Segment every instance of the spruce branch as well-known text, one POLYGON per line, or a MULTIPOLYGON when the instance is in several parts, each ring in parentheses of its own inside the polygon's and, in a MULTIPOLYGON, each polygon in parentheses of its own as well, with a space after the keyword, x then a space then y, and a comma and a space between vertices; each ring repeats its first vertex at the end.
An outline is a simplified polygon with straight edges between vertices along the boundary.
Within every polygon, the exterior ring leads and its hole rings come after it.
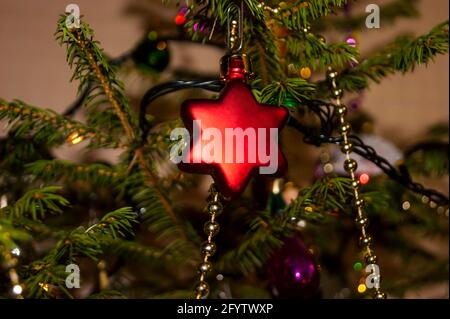
MULTIPOLYGON (((255 48, 257 49, 258 53, 257 55, 253 54, 251 55, 259 57, 255 62, 258 66, 260 77, 262 81, 263 85, 269 83, 270 75, 268 61, 266 58, 266 54, 264 44, 259 41, 255 41, 255 48)), ((247 50, 250 51, 252 50, 247 50)))
MULTIPOLYGON (((340 88, 347 90, 361 90, 365 88, 369 85, 368 79, 373 81, 379 83, 381 79, 396 72, 406 72, 413 71, 416 66, 425 65, 434 60, 437 55, 448 53, 448 46, 449 40, 448 36, 449 28, 448 20, 437 25, 428 33, 416 38, 408 37, 401 37, 383 49, 359 63, 356 67, 347 69, 341 72, 336 80, 340 88)), ((327 87, 325 82, 321 82, 320 85, 325 91, 327 87)))
MULTIPOLYGON (((122 87, 115 77, 115 73, 102 53, 96 42, 91 39, 94 31, 82 20, 80 29, 68 29, 65 23, 66 15, 63 15, 58 23, 58 38, 62 42, 66 42, 68 46, 68 58, 71 65, 76 58, 76 67, 74 75, 81 78, 92 72, 100 86, 102 93, 106 97, 120 121, 130 147, 139 144, 136 139, 137 133, 135 123, 128 106, 128 101, 122 91, 122 87), (82 67, 81 71, 77 69, 82 67)), ((168 200, 158 186, 158 181, 147 161, 143 152, 142 148, 135 148, 134 153, 139 163, 147 178, 147 182, 148 186, 153 188, 157 195, 166 212, 174 224, 178 225, 177 217, 168 200)), ((186 239, 184 231, 180 228, 180 234, 186 239)), ((82 80, 80 87, 84 84, 82 80)))
POLYGON ((185 224, 178 223, 174 223, 173 219, 167 213, 159 200, 159 196, 154 187, 145 184, 146 175, 143 171, 133 170, 122 182, 119 187, 121 192, 120 197, 129 197, 136 206, 144 223, 148 225, 149 229, 156 234, 159 240, 168 239, 169 243, 166 248, 169 253, 174 256, 182 254, 184 258, 195 256, 199 253, 194 245, 196 238, 190 230, 190 223, 186 221, 185 224))
MULTIPOLYGON (((91 70, 99 81, 105 95, 112 106, 116 114, 119 118, 125 132, 128 138, 128 142, 133 142, 135 136, 134 131, 128 119, 127 109, 120 105, 118 101, 114 96, 115 90, 110 86, 104 73, 100 70, 99 61, 95 59, 93 53, 89 49, 87 45, 91 40, 88 40, 83 37, 81 33, 75 30, 76 42, 83 53, 86 57, 91 70)), ((107 65, 106 59, 102 66, 107 65)))
POLYGON ((169 261, 171 258, 171 256, 159 248, 146 245, 133 241, 126 240, 118 238, 110 241, 106 241, 105 247, 106 251, 125 258, 139 261, 152 262, 157 260, 164 259, 164 261, 169 261))
MULTIPOLYGON (((281 81, 274 82, 266 86, 260 91, 255 92, 258 98, 261 103, 268 103, 280 105, 284 105, 287 98, 292 98, 299 103, 303 100, 308 100, 312 98, 315 93, 316 89, 314 84, 310 83, 303 79, 299 78, 288 78, 281 81)), ((288 107, 292 107, 292 105, 285 105, 288 107)))
POLYGON ((34 239, 45 238, 51 238, 55 236, 58 232, 58 228, 51 226, 40 220, 34 220, 24 217, 22 218, 15 218, 14 221, 15 226, 19 228, 24 230, 33 236, 34 239))
POLYGON ((72 299, 74 298, 71 293, 67 290, 65 280, 67 276, 66 270, 66 266, 61 264, 53 264, 38 260, 25 267, 25 271, 22 272, 22 277, 26 277, 25 282, 26 288, 25 293, 28 298, 41 298, 48 299, 54 297, 50 294, 55 288, 60 290, 68 298, 72 299))
POLYGON ((24 165, 27 163, 33 162, 40 159, 50 159, 52 156, 47 145, 38 143, 31 137, 25 137, 21 138, 9 136, 0 140, 0 168, 3 178, 2 187, 8 190, 11 190, 17 187, 11 188, 7 186, 17 182, 22 183, 22 188, 27 182, 24 175, 24 165))
POLYGON ((61 15, 57 26, 56 39, 61 45, 66 44, 66 54, 69 65, 74 71, 71 80, 79 80, 79 92, 82 92, 85 87, 89 86, 89 91, 82 103, 88 111, 87 116, 88 124, 96 123, 98 128, 120 139, 124 129, 128 135, 133 133, 130 125, 124 126, 124 117, 127 117, 127 121, 132 121, 128 100, 123 91, 123 84, 116 78, 116 67, 110 64, 104 54, 97 41, 93 40, 94 31, 82 20, 78 29, 70 29, 66 24, 67 15, 61 15), (111 111, 115 111, 114 118, 111 117, 111 111), (118 108, 121 112, 116 112, 118 108))
POLYGON ((349 0, 320 0, 308 1, 298 0, 284 6, 279 12, 279 16, 283 24, 291 30, 298 31, 302 31, 310 25, 314 20, 336 12, 336 10, 344 6, 349 0))
POLYGON ((4 212, 12 219, 19 219, 25 217, 31 217, 31 219, 36 220, 45 218, 46 213, 59 214, 63 212, 62 207, 66 207, 70 204, 65 198, 55 193, 61 188, 57 186, 48 186, 37 189, 33 189, 27 192, 18 200, 12 205, 8 205, 0 210, 4 212))
POLYGON ((295 61, 294 65, 298 67, 310 67, 313 69, 325 70, 326 67, 331 66, 337 68, 341 68, 357 60, 358 56, 358 52, 356 48, 352 47, 345 42, 341 42, 326 44, 318 37, 310 33, 292 33, 287 38, 287 46, 290 60, 295 61))
POLYGON ((237 271, 247 275, 262 267, 274 249, 281 246, 282 242, 278 237, 268 226, 272 222, 267 218, 261 217, 254 220, 250 230, 246 235, 244 239, 240 242, 239 246, 225 253, 218 261, 216 266, 219 272, 224 272, 234 273, 237 271))
POLYGON ((117 181, 123 178, 125 174, 115 167, 97 163, 89 164, 79 164, 64 160, 58 160, 38 160, 25 166, 26 172, 35 178, 46 182, 62 180, 66 182, 87 181, 92 185, 97 186, 104 186, 115 185, 117 181))
POLYGON ((297 198, 290 203, 283 212, 284 219, 284 223, 287 223, 293 216, 297 219, 303 219, 311 221, 323 221, 332 210, 337 209, 345 212, 350 210, 348 205, 351 197, 350 195, 352 191, 350 179, 345 177, 330 176, 326 176, 319 179, 312 185, 301 190, 297 198))
POLYGON ((112 238, 115 239, 119 237, 124 237, 129 234, 133 234, 132 225, 134 223, 136 223, 137 214, 133 211, 131 207, 124 207, 109 213, 103 216, 101 220, 97 223, 89 227, 85 232, 89 234, 95 233, 96 234, 108 235, 112 238))
MULTIPOLYGON (((310 1, 298 0, 287 3, 280 7, 276 16, 280 20, 291 29, 297 30, 301 30, 310 24, 314 20, 335 12, 339 8, 344 6, 349 0, 318 0, 310 1)), ((229 0, 199 0, 192 3, 195 12, 207 12, 217 17, 220 25, 225 25, 229 6, 237 2, 229 0)), ((264 11, 264 6, 261 5, 261 1, 255 0, 243 0, 246 20, 253 20, 257 23, 265 22, 266 17, 264 11)), ((169 3, 169 0, 162 0, 166 3, 169 3)), ((277 8, 275 5, 273 8, 277 8)))
POLYGON ((31 106, 19 100, 8 102, 0 99, 0 119, 6 119, 9 125, 11 134, 15 137, 27 137, 32 136, 34 141, 40 144, 44 144, 50 146, 54 146, 62 144, 67 141, 73 144, 75 137, 80 141, 87 137, 91 142, 89 146, 95 148, 106 147, 117 148, 123 146, 118 143, 113 141, 108 135, 100 133, 77 121, 65 118, 51 110, 46 110, 31 106))
POLYGON ((49 286, 50 285, 57 287, 62 291, 70 298, 73 298, 65 287, 65 278, 68 276, 64 269, 66 264, 76 262, 78 257, 87 257, 95 261, 103 254, 102 244, 133 233, 132 227, 136 222, 137 215, 130 207, 125 207, 109 213, 102 217, 99 222, 92 225, 86 229, 82 226, 76 228, 68 232, 64 231, 58 231, 59 239, 55 245, 48 253, 45 257, 32 263, 26 267, 24 274, 27 290, 28 297, 35 298, 43 297, 47 298, 52 296, 49 289, 43 289, 43 285, 49 286))
POLYGON ((9 252, 15 248, 19 247, 18 242, 26 242, 30 240, 31 236, 29 232, 17 226, 16 222, 9 218, 5 211, 0 211, 0 258, 2 255, 2 251, 9 252))
POLYGON ((263 266, 273 250, 282 245, 282 239, 288 236, 296 229, 294 224, 290 221, 303 219, 312 222, 324 222, 329 215, 330 211, 337 208, 345 211, 348 210, 348 203, 352 189, 350 179, 341 177, 326 177, 316 181, 312 186, 303 189, 295 200, 280 213, 272 214, 266 211, 258 212, 258 215, 254 217, 248 226, 249 230, 245 236, 237 247, 227 252, 218 262, 218 268, 222 271, 231 272, 235 272, 237 267, 240 272, 244 274, 248 274, 263 266))
POLYGON ((266 85, 274 79, 278 79, 286 77, 280 64, 279 51, 276 45, 276 39, 264 23, 255 25, 248 23, 246 33, 252 35, 246 38, 244 49, 247 55, 251 58, 257 72, 256 73, 261 80, 262 85, 266 85))
MULTIPOLYGON (((331 29, 346 32, 349 30, 360 30, 364 28, 367 17, 367 13, 365 12, 361 14, 342 17, 334 17, 328 16, 313 22, 313 28, 315 32, 319 32, 331 29)), ((401 18, 415 18, 419 16, 419 12, 417 9, 417 0, 395 0, 380 7, 380 15, 382 19, 383 26, 394 23, 401 18)))

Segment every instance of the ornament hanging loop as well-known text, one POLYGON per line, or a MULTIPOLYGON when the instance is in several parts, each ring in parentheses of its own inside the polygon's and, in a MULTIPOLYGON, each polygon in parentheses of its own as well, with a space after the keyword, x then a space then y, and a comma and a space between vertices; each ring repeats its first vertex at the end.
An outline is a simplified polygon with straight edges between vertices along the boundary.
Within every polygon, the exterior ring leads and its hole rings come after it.
POLYGON ((227 14, 227 50, 226 55, 222 58, 220 63, 221 75, 221 80, 225 82, 235 79, 239 79, 245 82, 250 79, 254 79, 254 74, 252 70, 251 60, 246 54, 242 53, 244 38, 244 21, 243 16, 244 6, 242 0, 239 7, 237 4, 232 4, 228 7, 227 14), (232 14, 237 13, 237 20, 232 18, 232 14))
POLYGON ((228 7, 227 14, 227 54, 231 55, 234 54, 239 54, 242 52, 243 44, 243 2, 242 0, 239 7, 237 4, 232 4, 228 7), (232 11, 236 10, 238 19, 236 20, 232 18, 232 11))

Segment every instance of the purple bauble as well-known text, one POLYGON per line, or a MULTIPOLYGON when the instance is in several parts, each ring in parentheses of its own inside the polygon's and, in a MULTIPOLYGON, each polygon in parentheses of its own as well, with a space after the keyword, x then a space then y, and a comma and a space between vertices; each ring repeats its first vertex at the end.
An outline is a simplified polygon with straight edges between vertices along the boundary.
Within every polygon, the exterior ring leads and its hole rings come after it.
POLYGON ((357 42, 354 38, 350 37, 349 36, 346 40, 347 44, 348 44, 352 47, 356 47, 357 43, 357 42))
POLYGON ((194 31, 196 31, 197 32, 199 28, 200 23, 198 22, 196 22, 193 26, 194 31))
POLYGON ((314 257, 300 238, 296 237, 292 237, 285 240, 283 246, 276 250, 269 259, 267 265, 267 271, 272 292, 275 298, 284 298, 309 299, 317 295, 320 279, 320 270, 318 266, 315 262, 314 257))

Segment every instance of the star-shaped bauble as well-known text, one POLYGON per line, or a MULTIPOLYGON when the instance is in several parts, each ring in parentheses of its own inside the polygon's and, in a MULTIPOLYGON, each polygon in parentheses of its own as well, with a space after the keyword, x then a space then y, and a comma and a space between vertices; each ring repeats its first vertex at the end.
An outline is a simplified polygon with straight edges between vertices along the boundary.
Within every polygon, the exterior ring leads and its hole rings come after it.
POLYGON ((181 116, 186 127, 190 134, 190 143, 186 147, 182 162, 177 165, 183 171, 191 173, 208 174, 212 176, 220 192, 227 197, 234 197, 242 193, 253 174, 270 175, 280 175, 286 170, 287 163, 278 145, 278 138, 279 132, 287 121, 288 111, 283 107, 261 104, 257 103, 248 85, 238 78, 228 81, 218 100, 195 99, 185 101, 181 108, 181 116))

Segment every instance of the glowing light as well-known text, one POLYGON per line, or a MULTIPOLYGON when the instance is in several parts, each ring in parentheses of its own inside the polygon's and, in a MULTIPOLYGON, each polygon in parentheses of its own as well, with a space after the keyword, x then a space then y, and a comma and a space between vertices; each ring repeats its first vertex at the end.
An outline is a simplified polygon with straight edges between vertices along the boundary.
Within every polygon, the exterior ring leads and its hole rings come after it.
POLYGON ((281 189, 281 181, 283 180, 279 179, 277 179, 273 182, 272 191, 275 195, 276 194, 280 193, 281 189))
POLYGON ((310 78, 312 73, 310 68, 308 67, 303 67, 305 68, 301 68, 300 72, 300 76, 304 79, 308 79, 310 78))
POLYGON ((358 285, 357 291, 362 294, 363 293, 367 290, 367 288, 365 284, 362 284, 358 285))
POLYGON ((39 285, 43 290, 47 292, 49 291, 49 287, 48 283, 39 283, 39 285))
POLYGON ((18 295, 22 293, 23 290, 21 286, 19 285, 14 285, 12 290, 14 294, 18 295))
POLYGON ((20 249, 16 247, 17 248, 12 249, 11 252, 12 254, 16 256, 20 256, 21 251, 20 250, 20 249))
POLYGON ((360 175, 359 178, 360 183, 363 185, 368 183, 370 179, 370 176, 366 173, 364 173, 360 175))
POLYGON ((157 38, 157 33, 156 31, 152 31, 148 33, 148 39, 152 41, 152 40, 156 40, 157 38))
POLYGON ((76 132, 73 132, 68 136, 67 141, 70 143, 74 145, 79 143, 83 141, 84 137, 80 135, 76 132))
POLYGON ((330 163, 328 163, 324 165, 323 169, 326 174, 329 174, 333 172, 334 168, 332 164, 330 163))
POLYGON ((194 31, 198 31, 200 23, 199 25, 199 22, 197 22, 193 25, 194 31))
POLYGON ((356 39, 355 39, 351 37, 350 37, 346 39, 347 44, 349 44, 349 46, 356 47, 357 43, 356 39))
POLYGON ((297 224, 298 226, 302 228, 306 227, 306 221, 304 220, 300 220, 297 224))
POLYGON ((0 208, 4 208, 5 207, 8 205, 7 197, 6 195, 2 195, 0 199, 0 208))
POLYGON ((353 266, 353 267, 355 271, 360 271, 362 268, 362 263, 360 262, 355 262, 353 266))
POLYGON ((167 47, 167 43, 165 41, 161 41, 157 43, 157 49, 160 51, 162 51, 166 49, 167 47))
POLYGON ((175 18, 175 23, 178 25, 182 25, 184 24, 186 20, 185 16, 181 15, 177 15, 175 18))
POLYGON ((193 26, 194 31, 199 32, 204 32, 206 30, 207 32, 206 26, 205 28, 205 24, 201 24, 198 22, 196 22, 193 26))
POLYGON ((296 271, 295 274, 295 278, 298 280, 302 279, 301 278, 301 273, 298 271, 296 271))
POLYGON ((327 163, 330 159, 330 157, 329 153, 325 152, 323 152, 319 155, 321 156, 319 157, 321 162, 323 163, 327 163))
POLYGON ((405 201, 404 203, 403 201, 402 208, 402 209, 406 211, 407 210, 409 210, 411 206, 409 201, 405 201))

